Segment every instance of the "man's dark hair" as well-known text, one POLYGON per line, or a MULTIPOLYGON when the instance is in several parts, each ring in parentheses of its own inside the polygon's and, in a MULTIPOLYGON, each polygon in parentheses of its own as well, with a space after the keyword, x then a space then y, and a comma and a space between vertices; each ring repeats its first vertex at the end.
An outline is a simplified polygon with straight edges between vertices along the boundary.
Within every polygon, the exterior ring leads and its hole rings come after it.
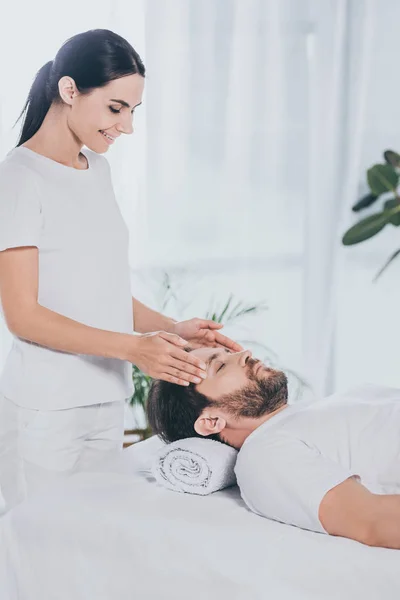
MULTIPOLYGON (((194 424, 205 408, 211 406, 217 405, 217 403, 208 399, 207 397, 196 390, 195 384, 191 383, 187 387, 162 380, 154 380, 150 389, 147 401, 147 415, 150 426, 154 434, 158 434, 165 442, 169 443, 181 439, 192 437, 203 437, 195 431, 194 424)), ((213 439, 217 441, 222 441, 219 434, 206 436, 209 439, 213 439)))

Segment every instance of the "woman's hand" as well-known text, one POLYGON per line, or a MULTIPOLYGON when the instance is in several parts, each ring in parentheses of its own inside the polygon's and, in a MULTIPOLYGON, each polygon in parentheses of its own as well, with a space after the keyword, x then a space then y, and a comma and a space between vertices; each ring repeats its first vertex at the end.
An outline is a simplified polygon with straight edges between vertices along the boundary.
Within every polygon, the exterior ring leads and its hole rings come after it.
POLYGON ((189 382, 200 383, 206 376, 206 366, 204 362, 182 349, 188 343, 178 335, 161 331, 138 335, 129 335, 127 339, 127 346, 124 352, 124 359, 138 366, 140 370, 153 378, 160 379, 181 385, 189 385, 189 382))
POLYGON ((188 341, 192 348, 207 347, 223 347, 235 352, 239 352, 243 350, 242 346, 217 331, 224 326, 211 320, 194 318, 189 320, 178 322, 173 325, 172 331, 188 341))

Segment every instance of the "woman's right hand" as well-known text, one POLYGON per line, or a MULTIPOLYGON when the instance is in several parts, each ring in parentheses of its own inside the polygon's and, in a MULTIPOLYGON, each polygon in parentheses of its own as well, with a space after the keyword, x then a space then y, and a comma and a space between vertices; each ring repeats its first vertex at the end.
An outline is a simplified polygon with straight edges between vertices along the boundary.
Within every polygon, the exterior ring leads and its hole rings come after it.
POLYGON ((129 335, 127 346, 124 358, 136 366, 142 371, 154 379, 160 379, 181 385, 187 386, 190 382, 199 383, 206 377, 206 366, 204 362, 182 349, 188 342, 178 335, 162 331, 141 334, 129 335))

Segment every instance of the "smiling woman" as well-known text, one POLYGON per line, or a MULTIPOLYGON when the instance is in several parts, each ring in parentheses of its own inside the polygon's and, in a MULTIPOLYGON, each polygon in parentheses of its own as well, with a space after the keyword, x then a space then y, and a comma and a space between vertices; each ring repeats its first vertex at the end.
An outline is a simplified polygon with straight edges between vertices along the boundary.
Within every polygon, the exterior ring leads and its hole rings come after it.
POLYGON ((73 153, 80 142, 96 152, 105 152, 108 146, 122 133, 132 133, 132 115, 134 108, 141 103, 144 84, 145 68, 138 54, 126 40, 109 30, 92 30, 73 37, 66 41, 57 54, 54 60, 45 64, 38 72, 23 110, 19 118, 26 112, 22 131, 17 146, 24 144, 34 150, 47 140, 47 153, 56 160, 63 161, 62 153, 49 145, 49 140, 57 135, 57 147, 63 139, 64 155, 67 150, 66 128, 70 136, 69 144, 70 166, 74 166, 73 161, 73 153), (99 141, 98 134, 102 136, 103 143, 99 141), (80 55, 80 61, 75 60, 76 55, 80 55))
POLYGON ((108 162, 102 155, 121 133, 132 134, 132 109, 142 101, 145 68, 138 54, 126 40, 109 30, 92 30, 77 35, 66 41, 53 60, 45 64, 36 75, 20 118, 25 115, 18 144, 0 165, 0 284, 1 304, 7 326, 14 339, 0 379, 0 492, 5 499, 7 509, 55 477, 67 476, 77 468, 84 468, 103 455, 122 448, 124 421, 124 400, 132 394, 132 351, 140 336, 134 337, 127 229, 115 200, 108 162))
POLYGON ((192 319, 178 323, 140 303, 131 293, 129 254, 129 232, 115 198, 110 167, 104 154, 120 135, 133 133, 132 115, 142 101, 145 68, 138 54, 127 41, 109 30, 90 30, 67 40, 54 59, 39 69, 21 116, 25 114, 21 135, 17 145, 0 165, 0 296, 6 324, 14 339, 0 381, 0 490, 9 508, 50 480, 90 467, 110 453, 122 450, 124 427, 124 402, 133 395, 132 364, 149 376, 185 386, 206 376, 201 358, 182 350, 189 340, 194 344, 237 349, 241 347, 218 331, 222 326, 206 319, 192 319))

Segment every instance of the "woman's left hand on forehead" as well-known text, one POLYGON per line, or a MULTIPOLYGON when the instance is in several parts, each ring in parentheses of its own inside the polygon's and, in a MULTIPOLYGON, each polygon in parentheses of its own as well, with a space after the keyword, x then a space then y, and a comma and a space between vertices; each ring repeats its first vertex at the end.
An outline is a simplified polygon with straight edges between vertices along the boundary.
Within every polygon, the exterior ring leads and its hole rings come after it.
POLYGON ((189 320, 178 322, 174 324, 172 332, 178 335, 188 341, 191 347, 195 348, 206 347, 221 347, 226 348, 234 352, 239 352, 243 350, 242 346, 228 337, 223 335, 218 330, 224 326, 212 320, 194 318, 189 320))

